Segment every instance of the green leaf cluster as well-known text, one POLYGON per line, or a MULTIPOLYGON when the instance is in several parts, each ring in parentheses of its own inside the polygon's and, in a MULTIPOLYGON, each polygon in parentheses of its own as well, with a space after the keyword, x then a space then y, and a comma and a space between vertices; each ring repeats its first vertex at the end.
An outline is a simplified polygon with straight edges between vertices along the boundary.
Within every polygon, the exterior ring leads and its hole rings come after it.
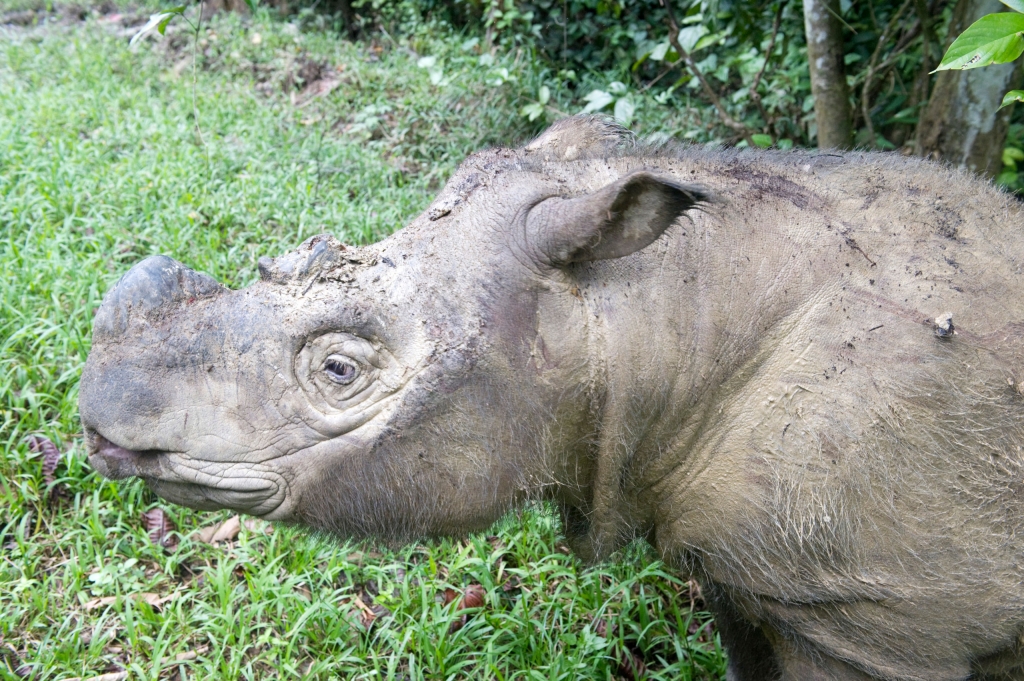
MULTIPOLYGON (((970 26, 951 44, 936 70, 962 69, 971 69, 1013 62, 1024 52, 1024 0, 1001 0, 1001 2, 1015 11, 990 14, 982 17, 970 26)), ((1015 102, 1024 102, 1024 90, 1011 90, 1003 97, 1000 108, 1005 107, 1015 102)))

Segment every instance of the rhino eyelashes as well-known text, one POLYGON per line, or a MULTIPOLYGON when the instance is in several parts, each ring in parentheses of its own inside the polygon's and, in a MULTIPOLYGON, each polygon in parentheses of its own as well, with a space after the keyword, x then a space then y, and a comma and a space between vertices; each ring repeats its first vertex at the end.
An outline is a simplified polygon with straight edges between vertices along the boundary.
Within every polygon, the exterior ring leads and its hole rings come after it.
POLYGON ((332 355, 327 358, 324 365, 324 370, 328 378, 335 383, 342 385, 346 385, 350 384, 358 377, 359 371, 356 366, 342 357, 336 355, 332 355))

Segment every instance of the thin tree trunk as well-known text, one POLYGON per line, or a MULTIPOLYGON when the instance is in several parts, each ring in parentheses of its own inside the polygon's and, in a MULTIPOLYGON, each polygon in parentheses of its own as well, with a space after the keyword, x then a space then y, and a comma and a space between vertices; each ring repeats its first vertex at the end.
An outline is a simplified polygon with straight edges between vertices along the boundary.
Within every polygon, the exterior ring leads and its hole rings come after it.
MULTIPOLYGON (((984 175, 993 176, 1002 168, 1001 156, 1006 137, 1012 106, 998 111, 1004 92, 1019 86, 1021 71, 1017 64, 1003 64, 968 70, 948 70, 939 73, 927 105, 920 116, 916 134, 915 153, 929 158, 945 160, 959 167, 965 167, 984 175)), ((1007 9, 999 0, 959 0, 953 11, 946 47, 972 23, 982 16, 1007 9)))
POLYGON ((842 32, 842 25, 839 19, 839 0, 803 0, 808 57, 817 128, 818 148, 850 148, 852 141, 852 112, 845 73, 842 32))

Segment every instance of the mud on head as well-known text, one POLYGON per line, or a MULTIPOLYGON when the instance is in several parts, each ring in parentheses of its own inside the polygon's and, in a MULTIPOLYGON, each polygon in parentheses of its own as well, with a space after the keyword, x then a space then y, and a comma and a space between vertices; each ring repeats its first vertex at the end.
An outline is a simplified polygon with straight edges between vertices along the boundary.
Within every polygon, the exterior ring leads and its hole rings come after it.
POLYGON ((586 146, 607 150, 614 129, 592 118, 561 125, 522 150, 485 152, 467 160, 428 210, 404 229, 373 247, 351 248, 326 235, 310 238, 291 254, 259 260, 260 279, 248 288, 233 291, 169 258, 156 255, 137 264, 107 293, 95 319, 92 348, 81 381, 80 408, 92 464, 108 478, 141 477, 162 498, 197 509, 229 508, 272 519, 296 522, 344 536, 375 536, 397 541, 485 528, 511 506, 559 481, 559 470, 594 427, 590 401, 599 389, 587 367, 586 302, 571 294, 575 267, 584 261, 624 257, 650 244, 705 197, 699 190, 642 168, 594 186, 573 187, 531 164, 530 157, 571 164, 586 146))

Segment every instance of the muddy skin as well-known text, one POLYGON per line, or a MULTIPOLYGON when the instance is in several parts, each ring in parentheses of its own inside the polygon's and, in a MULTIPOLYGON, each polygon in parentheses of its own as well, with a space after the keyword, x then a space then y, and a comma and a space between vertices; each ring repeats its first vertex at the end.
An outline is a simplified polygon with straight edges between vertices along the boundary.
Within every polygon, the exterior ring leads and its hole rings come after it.
POLYGON ((646 536, 670 565, 702 582, 730 655, 729 679, 1024 679, 1024 215, 1018 202, 965 173, 896 155, 744 152, 648 146, 601 118, 566 118, 524 148, 488 150, 469 157, 423 216, 379 244, 353 249, 323 234, 292 253, 260 260, 260 282, 234 292, 168 258, 150 258, 133 267, 103 300, 80 390, 80 409, 94 467, 110 478, 141 477, 166 500, 200 509, 228 508, 343 536, 373 536, 392 543, 477 531, 526 501, 549 498, 559 505, 570 544, 585 561, 601 560, 635 536, 646 536))

